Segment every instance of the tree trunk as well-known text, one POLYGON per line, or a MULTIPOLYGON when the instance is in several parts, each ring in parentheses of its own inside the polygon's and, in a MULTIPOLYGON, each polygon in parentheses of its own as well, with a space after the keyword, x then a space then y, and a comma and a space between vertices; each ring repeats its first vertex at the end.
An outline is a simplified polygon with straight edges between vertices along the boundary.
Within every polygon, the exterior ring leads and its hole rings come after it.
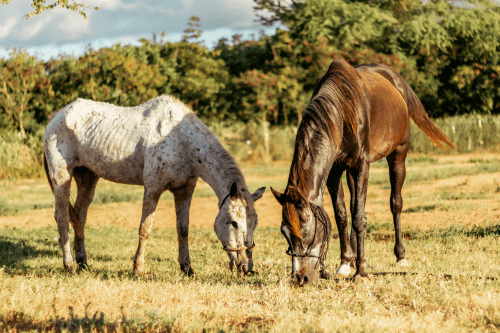
POLYGON ((262 124, 263 128, 264 140, 264 160, 267 161, 269 160, 269 135, 268 128, 269 124, 267 121, 267 114, 265 111, 263 114, 262 124))

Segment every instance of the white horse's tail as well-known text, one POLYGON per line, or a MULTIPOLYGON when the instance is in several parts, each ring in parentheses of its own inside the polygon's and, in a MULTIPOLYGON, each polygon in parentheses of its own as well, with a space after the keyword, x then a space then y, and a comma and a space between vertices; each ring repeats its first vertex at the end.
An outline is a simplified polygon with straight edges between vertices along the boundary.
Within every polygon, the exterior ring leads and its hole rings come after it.
MULTIPOLYGON (((81 222, 71 202, 69 202, 69 206, 70 222, 71 223, 76 234, 83 239, 84 237, 84 226, 81 222)), ((53 185, 49 176, 48 163, 44 152, 43 156, 45 173, 50 186, 52 191, 54 194, 54 190, 53 185)))

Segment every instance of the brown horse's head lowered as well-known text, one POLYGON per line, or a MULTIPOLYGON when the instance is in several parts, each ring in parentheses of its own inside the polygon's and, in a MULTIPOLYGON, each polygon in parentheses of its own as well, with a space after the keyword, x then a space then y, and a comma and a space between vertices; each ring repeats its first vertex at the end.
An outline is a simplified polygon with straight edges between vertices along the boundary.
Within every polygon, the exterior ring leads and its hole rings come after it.
POLYGON ((290 186, 285 190, 285 194, 280 193, 271 188, 274 195, 283 207, 283 214, 281 228, 281 232, 286 239, 289 245, 287 252, 292 258, 292 280, 297 284, 302 285, 308 283, 316 283, 321 275, 325 275, 324 264, 328 249, 331 226, 330 220, 322 208, 308 202, 294 187, 290 186))

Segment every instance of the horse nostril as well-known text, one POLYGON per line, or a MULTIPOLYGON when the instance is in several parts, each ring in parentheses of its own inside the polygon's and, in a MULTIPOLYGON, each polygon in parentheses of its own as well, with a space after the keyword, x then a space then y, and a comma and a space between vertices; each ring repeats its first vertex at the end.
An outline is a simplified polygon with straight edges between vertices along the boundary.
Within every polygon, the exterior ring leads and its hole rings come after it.
POLYGON ((307 284, 308 282, 308 278, 306 275, 303 279, 303 284, 307 284))
POLYGON ((231 224, 233 228, 238 229, 238 224, 236 222, 232 221, 231 224))

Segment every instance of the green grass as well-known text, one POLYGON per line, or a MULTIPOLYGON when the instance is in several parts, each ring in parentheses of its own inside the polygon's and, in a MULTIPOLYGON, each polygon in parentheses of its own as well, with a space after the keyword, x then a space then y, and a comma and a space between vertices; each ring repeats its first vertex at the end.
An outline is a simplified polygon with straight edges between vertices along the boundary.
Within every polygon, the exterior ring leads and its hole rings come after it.
MULTIPOLYGON (((227 270, 227 259, 212 229, 199 229, 190 231, 190 248, 195 277, 189 278, 181 274, 177 262, 177 243, 175 230, 154 230, 147 247, 145 277, 138 279, 130 272, 137 243, 137 233, 120 227, 89 228, 86 234, 90 268, 70 276, 62 270, 62 261, 55 227, 30 230, 0 229, 0 277, 2 281, 0 294, 0 330, 93 332, 110 331, 196 331, 209 330, 235 332, 243 330, 292 332, 337 330, 342 331, 464 331, 500 328, 500 314, 498 306, 500 282, 483 279, 500 276, 500 224, 469 228, 457 226, 429 231, 406 231, 406 251, 412 267, 402 270, 394 267, 393 240, 389 237, 376 237, 377 233, 391 230, 391 225, 372 226, 365 242, 370 273, 388 272, 382 276, 372 276, 369 282, 359 285, 343 280, 323 280, 317 285, 299 289, 289 284, 290 258, 284 254, 287 244, 277 228, 259 228, 256 232, 255 268, 259 275, 244 277, 227 270), (399 271, 418 274, 398 275, 399 271)), ((333 272, 339 261, 338 239, 331 242, 327 268, 333 272)))

